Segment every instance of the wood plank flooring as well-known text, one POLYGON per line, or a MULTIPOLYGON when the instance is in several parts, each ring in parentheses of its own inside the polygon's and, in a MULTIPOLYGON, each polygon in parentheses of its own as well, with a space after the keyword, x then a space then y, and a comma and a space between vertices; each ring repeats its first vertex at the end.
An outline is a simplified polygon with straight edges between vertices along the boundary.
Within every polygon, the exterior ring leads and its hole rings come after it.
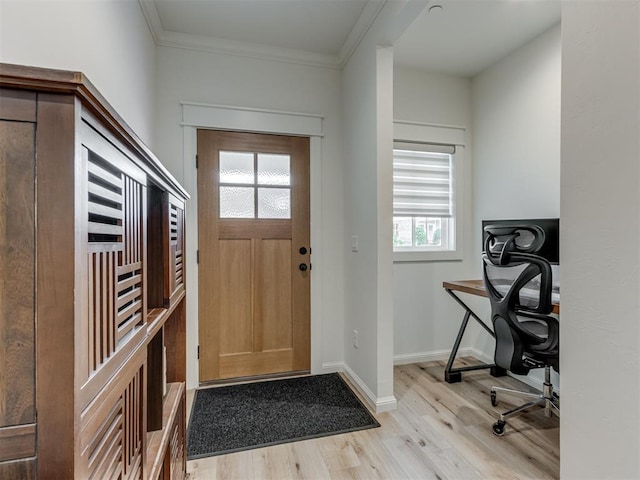
MULTIPOLYGON (((188 461, 189 479, 235 479, 242 480, 265 479, 510 479, 546 479, 559 478, 559 421, 557 417, 545 418, 542 409, 534 409, 509 421, 505 436, 495 437, 490 429, 500 413, 521 402, 520 398, 498 394, 499 404, 494 408, 490 403, 489 390, 492 385, 527 390, 527 386, 510 377, 492 378, 487 371, 465 372, 462 383, 448 384, 443 381, 444 361, 397 366, 394 370, 394 392, 398 402, 397 410, 376 415, 380 428, 269 447, 231 454, 188 461)), ((458 359, 459 364, 474 363, 473 358, 458 359)), ((191 391, 188 396, 189 408, 193 398, 191 391)))

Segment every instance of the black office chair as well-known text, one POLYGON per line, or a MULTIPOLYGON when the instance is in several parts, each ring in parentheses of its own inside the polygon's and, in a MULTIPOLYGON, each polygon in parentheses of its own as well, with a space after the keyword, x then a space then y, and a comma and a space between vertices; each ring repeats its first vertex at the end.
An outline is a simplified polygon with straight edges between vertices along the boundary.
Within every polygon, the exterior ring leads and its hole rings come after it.
POLYGON ((483 272, 485 285, 491 304, 491 316, 496 339, 495 354, 495 364, 516 374, 525 375, 532 369, 545 367, 545 380, 542 393, 537 394, 498 387, 491 388, 491 401, 493 406, 497 406, 497 390, 534 399, 529 402, 503 413, 493 427, 493 433, 501 437, 505 432, 506 419, 536 405, 544 406, 546 417, 550 416, 552 411, 559 414, 559 397, 554 393, 550 378, 551 367, 559 372, 559 327, 557 319, 549 315, 552 310, 552 273, 550 264, 545 258, 535 255, 544 242, 544 231, 536 225, 519 225, 507 226, 497 224, 485 226, 484 230, 487 235, 483 255, 483 272))

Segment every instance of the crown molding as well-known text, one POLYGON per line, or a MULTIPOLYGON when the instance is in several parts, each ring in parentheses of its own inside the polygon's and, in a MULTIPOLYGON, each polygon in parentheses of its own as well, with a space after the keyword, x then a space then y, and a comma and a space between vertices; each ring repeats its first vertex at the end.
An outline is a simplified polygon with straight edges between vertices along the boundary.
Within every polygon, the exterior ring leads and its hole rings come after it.
POLYGON ((148 27, 154 41, 154 43, 158 44, 160 34, 164 31, 156 6, 153 0, 138 0, 139 4, 148 27))
POLYGON ((335 69, 342 69, 362 40, 384 6, 387 1, 369 0, 347 38, 338 55, 324 54, 315 52, 264 45, 221 38, 194 35, 164 30, 154 0, 138 0, 141 9, 155 44, 161 46, 193 50, 265 60, 335 69))
POLYGON ((271 46, 220 38, 199 36, 168 31, 163 31, 158 38, 157 45, 169 47, 188 49, 235 56, 252 58, 264 60, 306 65, 329 68, 339 68, 338 56, 271 46))
POLYGON ((377 1, 369 0, 365 6, 359 17, 338 54, 338 68, 342 69, 349 60, 351 56, 373 24, 384 7, 388 0, 377 1))

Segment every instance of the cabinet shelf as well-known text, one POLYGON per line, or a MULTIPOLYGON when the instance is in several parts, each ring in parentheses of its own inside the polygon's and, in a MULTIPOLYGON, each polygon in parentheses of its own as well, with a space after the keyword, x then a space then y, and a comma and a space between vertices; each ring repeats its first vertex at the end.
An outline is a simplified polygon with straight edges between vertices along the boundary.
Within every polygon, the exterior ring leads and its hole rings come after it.
POLYGON ((182 300, 186 294, 183 290, 172 302, 170 308, 152 308, 147 311, 147 329, 148 339, 153 338, 171 315, 182 300))

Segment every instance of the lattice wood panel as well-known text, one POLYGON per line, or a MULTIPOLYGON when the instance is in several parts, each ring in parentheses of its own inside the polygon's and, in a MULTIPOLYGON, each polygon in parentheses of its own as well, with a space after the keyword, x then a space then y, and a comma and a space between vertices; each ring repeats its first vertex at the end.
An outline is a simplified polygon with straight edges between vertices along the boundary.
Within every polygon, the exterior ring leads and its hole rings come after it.
POLYGON ((116 349, 116 337, 115 326, 113 321, 115 310, 116 282, 117 248, 111 251, 90 252, 88 265, 89 285, 89 314, 88 318, 89 334, 88 342, 89 350, 89 368, 91 372, 97 370, 99 366, 106 362, 116 349))
POLYGON ((92 479, 105 478, 118 478, 122 475, 124 463, 123 460, 123 446, 124 412, 122 397, 120 397, 113 406, 105 418, 103 423, 94 431, 87 432, 87 435, 92 439, 85 454, 88 458, 88 478, 92 479))
POLYGON ((143 267, 142 263, 144 246, 142 242, 143 234, 143 222, 144 216, 142 199, 146 193, 143 186, 134 180, 125 176, 124 203, 124 209, 125 215, 124 219, 125 229, 124 248, 120 255, 118 270, 118 282, 117 297, 118 311, 116 320, 117 324, 117 337, 120 341, 133 329, 143 323, 143 267))
POLYGON ((177 290, 184 286, 184 210, 175 204, 170 202, 169 220, 170 246, 170 290, 172 294, 177 290))
POLYGON ((89 242, 121 243, 123 234, 123 181, 122 174, 108 162, 92 152, 88 150, 88 224, 89 242))
POLYGON ((143 479, 144 421, 143 423, 144 407, 143 391, 144 387, 144 366, 141 366, 119 396, 115 399, 98 402, 90 408, 91 412, 87 414, 82 433, 83 442, 82 457, 84 461, 84 477, 91 479, 143 479))
POLYGON ((143 457, 142 450, 144 445, 143 436, 147 434, 143 430, 143 390, 145 386, 143 382, 143 373, 141 368, 126 389, 123 395, 124 405, 124 478, 131 479, 137 479, 142 478, 143 465, 142 463, 143 457))
POLYGON ((171 479, 182 479, 186 469, 185 460, 185 426, 184 428, 185 421, 183 416, 184 414, 184 400, 182 400, 179 409, 178 417, 175 422, 175 425, 171 434, 169 450, 170 452, 170 459, 171 479))
POLYGON ((89 286, 88 351, 89 355, 88 370, 89 375, 105 364, 134 331, 144 324, 143 305, 143 271, 144 205, 145 187, 135 180, 121 172, 109 162, 89 150, 87 155, 88 175, 88 245, 89 265, 88 270, 89 286))

